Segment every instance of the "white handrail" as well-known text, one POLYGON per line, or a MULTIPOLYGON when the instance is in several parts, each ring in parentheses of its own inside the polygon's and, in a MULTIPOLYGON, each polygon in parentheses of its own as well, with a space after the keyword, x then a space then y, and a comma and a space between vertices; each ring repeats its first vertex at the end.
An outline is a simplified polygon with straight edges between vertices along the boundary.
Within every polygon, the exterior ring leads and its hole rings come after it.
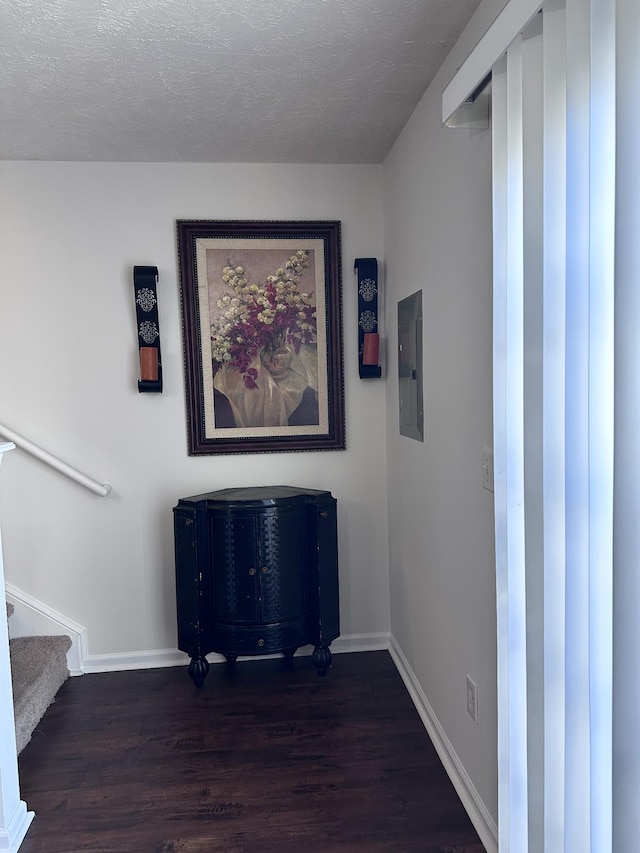
POLYGON ((19 434, 0 423, 0 434, 11 441, 16 445, 71 479, 97 494, 103 497, 107 496, 112 488, 110 484, 101 484, 26 439, 19 434))

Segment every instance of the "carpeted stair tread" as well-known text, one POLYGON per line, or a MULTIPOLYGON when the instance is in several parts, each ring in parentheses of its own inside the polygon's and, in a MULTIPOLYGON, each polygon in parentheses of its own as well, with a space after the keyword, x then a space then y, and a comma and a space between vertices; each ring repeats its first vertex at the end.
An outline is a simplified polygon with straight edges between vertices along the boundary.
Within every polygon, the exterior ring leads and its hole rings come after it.
POLYGON ((15 609, 14 605, 11 603, 7 601, 6 603, 7 613, 7 618, 9 619, 13 613, 15 609))
POLYGON ((13 686, 17 750, 19 754, 29 741, 34 730, 60 688, 68 676, 66 653, 71 646, 71 639, 67 636, 29 636, 9 640, 13 686))

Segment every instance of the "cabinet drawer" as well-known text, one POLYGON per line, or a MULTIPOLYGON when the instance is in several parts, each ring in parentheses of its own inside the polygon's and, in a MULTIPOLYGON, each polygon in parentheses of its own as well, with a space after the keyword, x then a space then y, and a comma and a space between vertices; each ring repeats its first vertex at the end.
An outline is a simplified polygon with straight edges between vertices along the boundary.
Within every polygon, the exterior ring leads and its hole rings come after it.
POLYGON ((223 654, 253 655, 279 652, 285 649, 299 647, 306 644, 306 621, 304 617, 287 622, 269 625, 242 626, 236 625, 213 625, 212 644, 215 650, 223 654))

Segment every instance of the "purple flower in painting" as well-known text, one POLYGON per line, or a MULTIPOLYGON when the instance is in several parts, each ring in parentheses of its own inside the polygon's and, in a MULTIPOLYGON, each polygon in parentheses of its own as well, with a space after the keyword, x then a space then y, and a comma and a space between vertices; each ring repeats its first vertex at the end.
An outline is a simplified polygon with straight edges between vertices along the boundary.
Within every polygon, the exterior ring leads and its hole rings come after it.
POLYGON ((211 345, 214 370, 225 364, 242 373, 245 386, 249 389, 257 388, 257 370, 251 366, 261 350, 273 353, 289 343, 298 353, 301 345, 314 343, 317 339, 316 312, 310 294, 300 291, 299 282, 309 265, 309 250, 299 250, 261 284, 250 283, 243 267, 224 266, 221 279, 231 290, 216 302, 222 313, 211 325, 211 345))

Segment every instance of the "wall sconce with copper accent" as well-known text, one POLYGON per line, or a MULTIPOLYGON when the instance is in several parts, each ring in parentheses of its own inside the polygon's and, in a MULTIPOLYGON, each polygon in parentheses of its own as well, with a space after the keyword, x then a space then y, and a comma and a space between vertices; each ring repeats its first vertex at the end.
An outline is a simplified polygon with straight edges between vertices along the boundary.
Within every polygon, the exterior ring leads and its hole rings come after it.
POLYGON ((380 339, 378 327, 378 267, 376 258, 357 258, 353 264, 357 274, 358 292, 358 348, 359 374, 361 379, 374 378, 381 378, 382 370, 379 364, 379 355, 380 339))
POLYGON ((138 383, 138 392, 162 392, 163 386, 157 299, 157 291, 158 271, 157 267, 141 266, 134 266, 134 284, 140 367, 140 379, 138 383))

